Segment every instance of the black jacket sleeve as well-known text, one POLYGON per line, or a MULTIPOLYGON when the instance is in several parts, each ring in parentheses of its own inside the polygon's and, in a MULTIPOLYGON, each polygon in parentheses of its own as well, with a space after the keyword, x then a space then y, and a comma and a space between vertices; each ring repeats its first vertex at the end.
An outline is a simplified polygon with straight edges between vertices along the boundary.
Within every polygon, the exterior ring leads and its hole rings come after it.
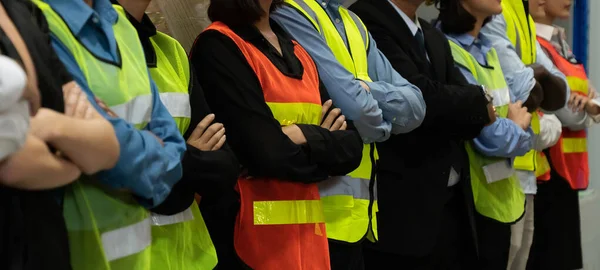
MULTIPOLYGON (((438 41, 425 41, 429 42, 440 42, 439 48, 445 51, 446 59, 446 69, 451 73, 448 78, 455 78, 447 83, 438 82, 422 74, 410 56, 394 38, 386 27, 382 26, 374 19, 367 15, 363 19, 373 37, 377 42, 377 47, 388 59, 396 71, 421 90, 427 107, 426 116, 420 128, 430 132, 446 134, 463 139, 474 139, 489 120, 487 109, 487 100, 477 86, 467 84, 463 76, 454 66, 452 55, 447 41, 444 36, 438 41)), ((360 16, 360 10, 353 10, 360 16)), ((409 39, 402 42, 410 42, 409 39)))
MULTIPOLYGON (((238 177, 239 167, 237 160, 229 147, 225 144, 221 149, 214 151, 202 151, 188 144, 187 149, 182 160, 183 174, 179 182, 175 184, 167 198, 164 202, 151 211, 159 214, 170 215, 180 212, 184 210, 191 205, 197 192, 202 198, 202 203, 211 205, 217 203, 221 195, 233 189, 238 177)), ((187 139, 202 119, 211 112, 205 100, 203 91, 198 82, 193 71, 190 71, 190 103, 192 112, 190 125, 184 136, 187 139)))
POLYGON ((248 64, 246 59, 232 40, 217 31, 207 31, 200 35, 192 49, 191 58, 196 73, 203 75, 198 79, 205 92, 206 100, 214 111, 217 121, 224 124, 229 144, 248 174, 255 177, 267 177, 307 183, 325 180, 331 175, 345 174, 354 170, 360 161, 360 154, 351 156, 356 166, 339 167, 347 160, 340 161, 335 159, 341 156, 347 158, 346 153, 338 153, 338 150, 347 151, 343 146, 349 142, 360 144, 354 131, 330 132, 318 126, 299 125, 308 141, 306 145, 296 145, 283 133, 280 124, 274 117, 265 101, 261 86, 254 72, 248 64))

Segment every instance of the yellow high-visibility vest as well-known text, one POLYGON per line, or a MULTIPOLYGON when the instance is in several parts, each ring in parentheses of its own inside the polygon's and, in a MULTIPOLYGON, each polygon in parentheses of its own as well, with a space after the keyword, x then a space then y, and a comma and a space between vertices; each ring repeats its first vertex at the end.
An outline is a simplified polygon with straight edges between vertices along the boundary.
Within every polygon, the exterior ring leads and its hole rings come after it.
MULTIPOLYGON (((375 175, 373 171, 374 165, 378 157, 374 144, 366 144, 363 148, 363 155, 361 163, 357 169, 346 176, 332 178, 326 181, 319 183, 319 187, 325 215, 327 234, 328 238, 351 243, 359 242, 367 235, 373 242, 377 239, 377 228, 375 214, 378 210, 376 195, 375 175)), ((367 52, 369 45, 369 36, 366 28, 357 16, 351 13, 345 7, 340 7, 339 10, 347 38, 348 47, 329 17, 317 1, 311 0, 288 0, 284 2, 305 15, 315 28, 324 38, 338 61, 351 73, 358 79, 368 82, 372 81, 368 74, 367 52)))
MULTIPOLYGON (((471 141, 465 144, 469 158, 471 181, 475 207, 480 214, 503 223, 511 223, 516 221, 525 213, 525 196, 521 188, 519 180, 516 175, 510 159, 505 158, 484 156, 475 149, 471 141)), ((470 71, 479 84, 485 85, 493 97, 494 106, 500 117, 506 118, 508 113, 508 106, 510 102, 509 90, 504 77, 496 51, 492 48, 486 55, 488 68, 480 65, 474 57, 459 45, 449 40, 453 56, 456 62, 470 71)))
MULTIPOLYGON (((535 23, 530 15, 526 13, 526 10, 522 0, 503 0, 501 4, 503 8, 503 13, 506 23, 506 33, 513 46, 515 47, 518 54, 525 65, 529 65, 535 63, 537 59, 536 32, 535 23)), ((548 163, 547 158, 534 150, 530 150, 525 156, 515 158, 514 165, 516 169, 521 170, 535 172, 537 166, 544 166, 548 163)), ((540 129, 539 115, 533 112, 531 124, 534 134, 539 135, 540 129)))
MULTIPOLYGON (((202 216, 195 201, 188 209, 175 215, 167 216, 152 213, 152 241, 151 262, 152 268, 164 270, 213 269, 217 264, 217 254, 202 216)), ((150 39, 155 52, 157 66, 149 68, 151 76, 157 86, 161 100, 164 105, 174 119, 182 135, 187 131, 191 120, 191 111, 189 97, 189 89, 191 85, 190 67, 186 52, 177 40, 163 33, 159 32, 150 39)))
MULTIPOLYGON (((71 263, 74 270, 151 270, 151 215, 146 209, 138 204, 131 194, 102 188, 94 179, 82 179, 69 186, 65 192, 63 210, 69 238, 71 263)), ((122 12, 118 12, 118 20, 113 26, 114 35, 119 46, 121 62, 120 66, 100 60, 82 45, 62 19, 49 5, 38 0, 33 0, 45 16, 51 32, 66 48, 73 56, 86 79, 90 90, 101 99, 121 118, 141 129, 150 121, 153 99, 143 49, 137 37, 137 32, 122 12)), ((115 10, 120 10, 121 6, 114 6, 115 10)))

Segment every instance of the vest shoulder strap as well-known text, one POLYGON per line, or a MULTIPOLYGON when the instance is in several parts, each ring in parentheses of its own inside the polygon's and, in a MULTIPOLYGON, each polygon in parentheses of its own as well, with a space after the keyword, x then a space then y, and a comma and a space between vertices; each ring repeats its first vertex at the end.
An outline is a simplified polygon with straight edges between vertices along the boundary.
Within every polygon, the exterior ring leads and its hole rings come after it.
POLYGON ((360 32, 363 40, 365 44, 365 47, 368 53, 370 42, 369 33, 367 28, 366 26, 358 16, 354 13, 348 10, 348 12, 350 16, 353 20, 355 25, 356 25, 360 32))
MULTIPOLYGON (((320 16, 316 13, 326 13, 319 4, 312 0, 285 0, 284 4, 292 8, 308 20, 309 20, 315 29, 323 36, 323 28, 320 20, 327 19, 332 20, 327 16, 320 16), (307 1, 313 1, 314 3, 310 2, 310 5, 307 1), (320 10, 316 10, 318 5, 320 10)), ((358 28, 360 32, 365 45, 367 52, 369 48, 369 36, 367 28, 358 16, 345 8, 341 7, 339 12, 344 12, 349 14, 357 28, 358 28)))
POLYGON ((183 76, 182 80, 189 84, 190 78, 190 67, 188 58, 187 53, 181 44, 177 40, 170 36, 161 32, 156 32, 158 33, 154 36, 150 38, 155 45, 155 50, 162 50, 168 57, 168 59, 172 66, 175 70, 178 75, 183 76))
POLYGON ((450 48, 451 46, 452 55, 454 59, 455 63, 469 70, 473 75, 476 80, 480 80, 477 72, 476 64, 473 59, 472 55, 462 48, 461 46, 450 40, 449 39, 450 48))

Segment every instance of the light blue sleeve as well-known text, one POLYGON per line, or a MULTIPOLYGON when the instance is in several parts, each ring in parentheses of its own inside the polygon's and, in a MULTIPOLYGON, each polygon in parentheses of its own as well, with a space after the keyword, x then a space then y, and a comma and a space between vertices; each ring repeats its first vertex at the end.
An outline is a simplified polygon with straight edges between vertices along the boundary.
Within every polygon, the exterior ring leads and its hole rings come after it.
POLYGON ((407 133, 415 129, 420 126, 424 119, 426 110, 426 105, 420 89, 410 83, 404 78, 393 68, 388 60, 376 46, 376 42, 369 33, 369 49, 367 57, 369 70, 369 76, 373 82, 366 82, 370 89, 372 94, 377 101, 383 112, 384 119, 392 122, 392 134, 407 133))
POLYGON ((340 109, 347 119, 352 120, 365 143, 380 142, 387 140, 389 138, 392 127, 391 121, 384 119, 383 112, 379 107, 372 93, 363 88, 360 84, 360 80, 357 79, 338 62, 322 36, 314 28, 310 21, 305 18, 291 7, 283 6, 271 14, 271 18, 281 25, 294 39, 298 41, 311 56, 316 64, 319 72, 320 77, 335 105, 340 109))
POLYGON ((104 184, 115 189, 127 189, 136 195, 141 205, 148 208, 152 208, 163 202, 170 192, 172 187, 182 176, 181 158, 186 147, 183 139, 179 134, 174 121, 170 116, 160 101, 155 85, 152 81, 153 104, 152 119, 148 125, 147 131, 139 130, 121 118, 113 118, 109 116, 98 106, 83 74, 72 55, 59 40, 52 36, 52 44, 59 58, 73 78, 88 95, 88 98, 93 105, 114 127, 120 146, 120 157, 114 168, 98 173, 98 177, 104 184), (163 140, 164 148, 154 136, 148 130, 163 140))
POLYGON ((473 75, 469 70, 464 67, 460 65, 455 64, 455 65, 460 71, 463 75, 469 84, 480 85, 477 81, 473 75))
POLYGON ((515 95, 516 99, 525 102, 528 98, 531 91, 536 83, 532 69, 525 66, 522 61, 515 48, 506 35, 506 22, 503 15, 496 15, 480 32, 487 37, 491 42, 497 53, 500 61, 501 67, 504 73, 506 81, 511 92, 515 95))
MULTIPOLYGON (((488 126, 484 127, 479 136, 472 141, 476 149, 481 153, 487 156, 510 158, 526 154, 533 146, 533 132, 531 128, 525 131, 511 120, 506 118, 502 118, 498 117, 495 122, 488 126)), ((470 84, 478 84, 471 72, 459 65, 456 65, 470 84)), ((510 92, 511 99, 514 103, 515 96, 510 92)))

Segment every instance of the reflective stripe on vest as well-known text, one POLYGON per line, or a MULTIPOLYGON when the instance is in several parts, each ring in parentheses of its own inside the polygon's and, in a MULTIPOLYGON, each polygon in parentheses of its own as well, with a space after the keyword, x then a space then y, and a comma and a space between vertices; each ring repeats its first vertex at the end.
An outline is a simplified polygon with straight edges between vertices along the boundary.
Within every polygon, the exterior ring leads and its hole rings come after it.
MULTIPOLYGON (((236 187, 240 194, 240 211, 236 220, 234 243, 236 252, 243 262, 253 269, 269 270, 282 269, 330 269, 328 247, 323 214, 323 208, 317 184, 304 184, 276 179, 240 177, 236 187)), ((314 63, 306 51, 294 41, 294 52, 304 69, 302 80, 283 75, 268 58, 252 44, 246 41, 221 22, 215 22, 204 31, 217 31, 230 38, 237 46, 256 75, 261 85, 265 100, 271 110, 275 119, 281 123, 310 124, 319 125, 321 105, 318 74, 314 63)))
POLYGON ((150 219, 147 218, 139 222, 116 230, 103 233, 101 236, 104 253, 108 261, 112 261, 126 257, 140 252, 151 245, 151 241, 150 219))
MULTIPOLYGON (((377 231, 374 221, 370 222, 369 217, 374 217, 374 213, 378 211, 378 206, 374 195, 372 201, 369 192, 369 185, 376 186, 372 179, 373 162, 379 158, 375 149, 374 154, 374 161, 371 157, 371 147, 375 147, 375 143, 363 146, 363 156, 360 166, 346 177, 336 177, 323 182, 319 183, 319 189, 324 206, 327 231, 327 236, 331 239, 353 243, 362 240, 367 233, 371 241, 375 241, 377 237, 377 231), (369 209, 371 202, 373 206, 369 209)), ((368 82, 372 81, 368 74, 367 52, 369 48, 369 36, 366 27, 358 17, 343 7, 338 8, 343 24, 348 43, 345 42, 330 18, 326 12, 316 0, 285 0, 286 4, 300 12, 312 23, 314 27, 323 37, 336 58, 344 67, 358 79, 368 82)))
MULTIPOLYGON (((111 270, 114 266, 123 269, 150 269, 148 247, 151 242, 149 213, 135 201, 130 194, 122 194, 112 190, 106 190, 84 175, 85 181, 76 181, 65 190, 63 211, 69 236, 72 269, 88 269, 91 264, 97 269, 111 270)), ((118 20, 113 26, 114 35, 119 49, 119 64, 97 58, 74 37, 71 31, 59 15, 46 3, 35 0, 33 1, 45 15, 52 35, 58 39, 73 56, 86 80, 89 88, 95 96, 103 100, 120 117, 140 128, 144 127, 150 119, 152 108, 152 99, 149 79, 143 50, 134 27, 130 24, 122 12, 118 13, 118 20)), ((122 9, 118 5, 115 10, 122 9)))
MULTIPOLYGON (((509 159, 505 158, 485 156, 476 150, 471 141, 465 144, 469 159, 472 191, 476 210, 482 215, 504 223, 512 223, 521 217, 524 213, 525 197, 517 177, 509 159)), ((472 55, 456 43, 449 41, 453 56, 456 63, 470 71, 478 83, 486 86, 494 97, 494 106, 499 116, 505 119, 508 113, 509 92, 496 51, 492 48, 486 55, 487 66, 481 66, 472 55)))
MULTIPOLYGON (((583 190, 588 188, 589 184, 589 159, 587 151, 587 134, 585 130, 574 131, 564 127, 558 143, 550 148, 550 157, 554 170, 563 178, 568 182, 573 190, 583 190)), ((538 36, 539 43, 546 51, 556 67, 567 77, 567 81, 571 90, 571 94, 582 95, 587 96, 589 87, 588 78, 583 65, 572 63, 563 57, 550 42, 538 36)))
POLYGON ((325 221, 323 214, 322 203, 318 200, 291 200, 285 201, 255 201, 253 205, 254 213, 254 225, 278 225, 320 223, 325 221), (303 215, 297 215, 294 213, 303 213, 303 215))
POLYGON ((192 220, 194 219, 191 208, 189 208, 179 213, 172 215, 162 215, 154 213, 153 212, 151 218, 152 222, 152 225, 159 226, 171 225, 172 224, 181 223, 192 220))

